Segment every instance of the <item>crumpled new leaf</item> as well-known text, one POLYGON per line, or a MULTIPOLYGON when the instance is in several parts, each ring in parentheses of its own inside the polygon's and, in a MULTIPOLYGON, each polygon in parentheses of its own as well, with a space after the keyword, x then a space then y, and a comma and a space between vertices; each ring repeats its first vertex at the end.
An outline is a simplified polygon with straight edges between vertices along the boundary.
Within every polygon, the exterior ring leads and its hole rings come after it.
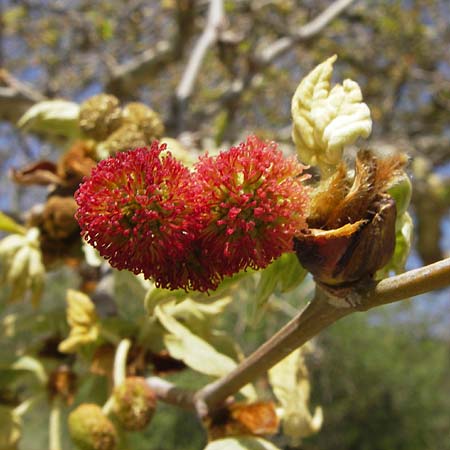
POLYGON ((281 450, 268 441, 262 438, 249 436, 241 436, 239 437, 233 437, 216 440, 211 442, 206 446, 204 450, 281 450))
POLYGON ((317 165, 325 176, 330 175, 342 158, 344 147, 351 144, 359 137, 368 137, 371 132, 372 123, 369 108, 362 100, 362 95, 359 84, 347 78, 342 84, 338 84, 331 89, 330 82, 333 71, 333 64, 338 57, 334 55, 316 67, 301 81, 292 98, 291 110, 293 122, 292 136, 300 159, 304 162, 313 165, 317 165))
POLYGON ((45 277, 45 268, 42 259, 39 240, 39 230, 36 228, 31 228, 24 234, 14 234, 7 236, 0 241, 0 286, 5 285, 10 287, 9 301, 19 300, 25 295, 27 291, 30 291, 32 304, 36 306, 39 302, 43 292, 45 277))
POLYGON ((282 408, 282 426, 284 434, 291 439, 292 445, 298 445, 303 438, 317 432, 321 427, 323 420, 323 415, 321 407, 316 407, 313 416, 310 412, 308 406, 310 394, 310 384, 308 374, 303 355, 306 348, 302 347, 293 352, 269 370, 269 380, 274 393, 282 408))
POLYGON ((79 105, 76 103, 59 99, 54 100, 48 100, 37 103, 27 110, 17 123, 18 127, 35 132, 45 133, 55 136, 75 137, 79 135, 80 131, 78 123, 79 109, 79 105))
MULTIPOLYGON (((230 357, 218 351, 209 343, 201 337, 194 333, 175 318, 170 311, 174 304, 174 302, 157 305, 155 309, 155 314, 162 325, 168 332, 164 337, 164 342, 169 352, 172 357, 181 360, 189 367, 203 374, 215 377, 220 377, 225 375, 232 371, 238 364, 230 357)), ((251 385, 247 385, 241 391, 246 397, 251 399, 256 398, 256 393, 251 385)))
POLYGON ((88 296, 82 292, 69 289, 67 292, 67 309, 66 313, 67 317, 67 321, 70 327, 70 332, 68 337, 59 344, 58 350, 63 353, 72 353, 77 351, 80 346, 94 342, 99 338, 99 328, 98 319, 94 304, 88 296))

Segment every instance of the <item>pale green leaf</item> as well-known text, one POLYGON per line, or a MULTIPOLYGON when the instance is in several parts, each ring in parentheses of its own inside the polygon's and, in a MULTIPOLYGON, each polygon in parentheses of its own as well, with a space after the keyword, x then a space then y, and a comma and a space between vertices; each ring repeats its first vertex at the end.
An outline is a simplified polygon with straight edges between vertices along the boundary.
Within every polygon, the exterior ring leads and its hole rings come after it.
POLYGON ((22 246, 26 245, 26 241, 23 235, 14 234, 7 236, 0 241, 0 256, 4 264, 5 260, 18 251, 22 246))
POLYGON ((219 353, 209 344, 198 336, 193 333, 174 318, 167 313, 163 307, 157 307, 155 311, 156 315, 162 324, 166 329, 170 333, 165 340, 169 351, 175 358, 181 359, 190 367, 202 373, 212 376, 220 377, 228 373, 236 367, 236 363, 231 358, 219 353))
POLYGON ((304 352, 307 347, 302 347, 293 352, 269 370, 269 379, 275 396, 282 407, 282 425, 284 434, 289 438, 293 444, 298 445, 302 438, 306 437, 318 431, 322 425, 323 419, 322 409, 318 406, 312 416, 309 410, 310 384, 307 370, 304 360, 304 352))
POLYGON ((10 217, 0 211, 0 231, 2 231, 10 233, 14 233, 23 235, 26 233, 26 229, 22 226, 16 222, 10 217))
POLYGON ((230 437, 213 441, 206 446, 204 450, 281 450, 275 446, 270 442, 262 438, 251 436, 239 436, 237 437, 230 437))
POLYGON ((217 300, 208 304, 197 302, 189 298, 188 298, 173 306, 168 305, 166 309, 170 314, 187 327, 194 333, 204 338, 210 335, 215 316, 216 317, 223 313, 232 300, 230 296, 217 300))
POLYGON ((30 356, 25 355, 21 357, 13 364, 11 368, 15 370, 23 370, 28 371, 33 373, 42 385, 46 385, 48 377, 42 364, 39 360, 30 356))
POLYGON ((147 292, 144 299, 144 305, 149 315, 154 314, 154 310, 159 304, 171 301, 179 302, 187 298, 189 294, 184 290, 180 289, 176 290, 163 289, 152 286, 147 292))
POLYGON ((57 136, 75 137, 79 135, 80 131, 78 123, 79 105, 76 103, 64 100, 50 100, 37 103, 27 110, 17 123, 18 127, 35 132, 39 132, 57 136))
POLYGON ((295 288, 302 283, 308 272, 301 266, 295 253, 285 253, 271 264, 267 268, 260 272, 260 278, 255 293, 252 297, 252 301, 254 306, 254 324, 258 323, 264 315, 266 305, 271 295, 276 292, 285 293, 295 288))
MULTIPOLYGON (((164 341, 171 356, 177 359, 181 359, 186 365, 199 372, 209 376, 220 377, 225 375, 232 371, 237 365, 233 359, 219 352, 210 344, 199 336, 193 333, 170 314, 170 310, 173 306, 173 301, 171 305, 166 303, 156 306, 155 310, 155 314, 163 326, 169 333, 164 337, 164 341)), ((252 386, 246 386, 242 391, 244 395, 250 398, 254 398, 255 394, 252 386)))
POLYGON ((413 236, 414 226, 412 219, 408 212, 406 212, 397 219, 396 228, 396 236, 394 253, 387 265, 376 273, 376 279, 381 279, 387 277, 391 271, 395 272, 397 274, 402 273, 405 269, 406 262, 410 251, 413 236))
POLYGON ((371 131, 372 124, 369 107, 363 102, 361 90, 357 83, 349 79, 345 80, 342 85, 338 84, 331 89, 330 82, 333 71, 333 64, 337 59, 336 55, 329 58, 310 72, 301 82, 293 96, 291 108, 293 123, 293 130, 292 135, 299 156, 302 161, 310 164, 319 166, 324 175, 329 175, 341 160, 344 147, 353 143, 359 137, 368 137, 371 131))
POLYGON ((401 221, 403 215, 406 211, 409 206, 412 194, 412 185, 409 177, 405 174, 395 185, 388 190, 389 195, 394 198, 396 204, 397 214, 397 222, 401 221))

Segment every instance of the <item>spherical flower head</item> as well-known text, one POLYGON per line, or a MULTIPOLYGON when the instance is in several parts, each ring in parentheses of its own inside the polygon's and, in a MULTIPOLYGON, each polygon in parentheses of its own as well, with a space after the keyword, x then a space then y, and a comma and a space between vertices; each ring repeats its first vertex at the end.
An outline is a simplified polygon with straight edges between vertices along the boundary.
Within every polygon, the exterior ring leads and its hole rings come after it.
POLYGON ((306 177, 302 173, 305 167, 293 157, 285 158, 274 142, 266 142, 252 135, 244 142, 214 157, 206 156, 200 159, 196 167, 198 182, 201 187, 201 202, 208 205, 208 217, 200 238, 203 257, 206 263, 212 264, 220 275, 230 275, 248 267, 259 269, 266 267, 271 261, 285 252, 293 251, 293 236, 301 229, 306 228, 306 213, 308 205, 308 189, 302 184, 306 177))
POLYGON ((176 262, 184 260, 201 226, 196 202, 198 189, 191 181, 191 175, 188 169, 167 152, 161 153, 167 147, 155 141, 150 148, 140 148, 126 152, 119 153, 114 157, 101 161, 75 193, 78 209, 76 216, 86 240, 92 245, 116 268, 129 270, 136 274, 143 273, 146 278, 152 278, 158 286, 173 289, 185 286, 180 283, 179 271, 183 264, 176 262))
POLYGON ((146 382, 144 378, 140 377, 129 377, 120 385, 115 387, 114 392, 114 412, 119 422, 124 429, 128 431, 138 431, 146 428, 154 414, 156 406, 156 395, 146 382))
POLYGON ((99 406, 95 404, 82 404, 69 414, 68 421, 69 433, 73 441, 80 450, 114 450, 117 446, 118 437, 117 432, 113 424, 104 414, 99 406))

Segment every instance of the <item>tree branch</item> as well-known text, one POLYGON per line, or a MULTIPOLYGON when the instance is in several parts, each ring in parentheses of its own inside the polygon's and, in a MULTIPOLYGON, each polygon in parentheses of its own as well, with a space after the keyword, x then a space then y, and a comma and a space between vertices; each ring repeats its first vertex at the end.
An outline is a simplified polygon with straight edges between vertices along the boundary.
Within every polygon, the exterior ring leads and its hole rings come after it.
POLYGON ((132 59, 111 69, 111 77, 106 86, 106 91, 121 97, 134 90, 138 84, 139 84, 155 75, 165 68, 167 63, 171 62, 175 57, 175 44, 168 41, 161 41, 153 48, 148 49, 132 59))
POLYGON ((312 39, 316 36, 331 22, 357 0, 337 0, 314 19, 301 27, 293 35, 280 38, 255 55, 252 59, 252 71, 244 75, 235 78, 217 102, 216 108, 211 114, 216 114, 218 110, 222 110, 224 105, 231 105, 231 110, 236 110, 236 103, 240 97, 253 82, 255 76, 259 74, 264 67, 268 65, 288 51, 296 44, 312 39))
POLYGON ((196 44, 187 65, 176 91, 176 99, 181 102, 187 99, 192 93, 196 79, 198 75, 201 65, 208 49, 218 38, 220 29, 222 27, 224 18, 223 0, 210 0, 210 5, 208 13, 208 17, 206 26, 202 34, 196 44))
POLYGON ((188 99, 192 94, 196 80, 198 76, 202 63, 209 48, 217 41, 219 34, 224 22, 224 13, 223 0, 210 0, 207 23, 205 28, 202 34, 198 40, 194 48, 176 91, 173 108, 174 121, 179 132, 182 131, 183 116, 186 108, 188 99))
POLYGON ((182 389, 170 382, 161 378, 153 376, 146 379, 147 383, 156 394, 158 399, 165 402, 179 407, 184 409, 193 410, 195 409, 193 400, 194 392, 182 389))
POLYGON ((313 20, 299 28, 296 33, 291 36, 281 38, 276 41, 264 49, 259 56, 258 59, 261 64, 267 64, 283 54, 291 48, 297 43, 311 39, 321 32, 324 28, 357 0, 336 0, 327 8, 313 20))
POLYGON ((382 280, 371 289, 365 292, 361 293, 361 304, 358 310, 366 310, 405 299, 436 290, 442 289, 450 285, 450 257, 432 264, 427 265, 417 269, 411 270, 400 275, 382 280))
POLYGON ((14 78, 8 71, 0 68, 0 120, 6 120, 14 123, 35 103, 46 99, 46 97, 28 85, 14 78))
POLYGON ((292 320, 247 358, 234 370, 224 377, 209 384, 197 392, 194 399, 197 411, 200 416, 204 416, 212 409, 223 403, 227 397, 237 392, 245 385, 264 373, 270 368, 307 341, 338 320, 356 311, 365 311, 369 309, 434 290, 443 288, 450 285, 450 258, 439 262, 386 279, 363 290, 353 290, 344 297, 338 297, 324 290, 317 284, 315 298, 292 320))

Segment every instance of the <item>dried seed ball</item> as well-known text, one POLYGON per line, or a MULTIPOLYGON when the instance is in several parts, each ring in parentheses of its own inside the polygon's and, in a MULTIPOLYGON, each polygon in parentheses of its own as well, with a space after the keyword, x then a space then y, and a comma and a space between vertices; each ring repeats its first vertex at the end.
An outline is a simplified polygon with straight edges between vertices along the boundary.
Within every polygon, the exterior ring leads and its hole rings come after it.
POLYGON ((52 239, 64 239, 74 234, 79 234, 79 227, 75 217, 77 206, 76 202, 73 197, 56 195, 50 197, 46 203, 42 215, 43 222, 42 226, 47 236, 52 239))
POLYGON ((106 417, 99 406, 95 404, 82 404, 71 412, 68 418, 69 433, 74 443, 78 446, 80 450, 115 450, 117 443, 117 433, 115 428, 111 421, 106 417))
POLYGON ((103 142, 97 147, 101 156, 112 156, 117 153, 147 146, 146 138, 144 134, 137 125, 129 123, 123 125, 114 132, 103 142))
POLYGON ((114 412, 119 422, 124 429, 128 431, 134 431, 143 430, 149 423, 154 413, 156 406, 156 395, 146 382, 144 378, 140 377, 129 377, 119 386, 114 389, 114 412))
POLYGON ((104 94, 100 94, 90 98, 81 104, 79 115, 79 123, 80 127, 86 136, 95 140, 100 141, 105 139, 115 130, 120 126, 122 121, 121 112, 118 99, 112 95, 104 94))
POLYGON ((123 115, 124 121, 135 124, 144 134, 148 142, 156 138, 160 138, 164 132, 164 126, 159 115, 145 104, 137 102, 134 102, 127 104, 123 111, 123 115))

